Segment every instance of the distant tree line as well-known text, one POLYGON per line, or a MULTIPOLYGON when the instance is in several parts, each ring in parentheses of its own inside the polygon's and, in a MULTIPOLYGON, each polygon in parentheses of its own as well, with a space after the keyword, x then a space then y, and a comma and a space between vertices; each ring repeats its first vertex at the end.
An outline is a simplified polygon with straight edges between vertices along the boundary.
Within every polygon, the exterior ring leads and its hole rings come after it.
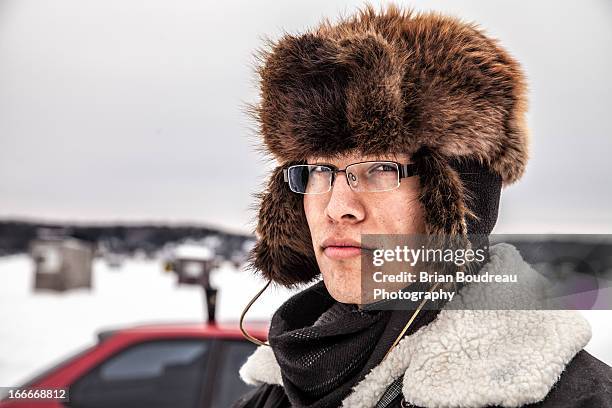
POLYGON ((221 240, 221 244, 217 249, 217 254, 222 257, 228 259, 236 252, 242 249, 246 240, 254 240, 253 236, 231 233, 213 227, 182 225, 175 226, 161 225, 86 225, 48 222, 10 221, 0 221, 0 256, 16 254, 27 252, 31 241, 36 238, 42 229, 50 229, 63 230, 66 235, 93 243, 99 247, 103 246, 110 251, 128 255, 132 255, 136 252, 143 252, 148 255, 152 255, 169 243, 177 243, 187 239, 199 240, 212 236, 216 236, 221 240))

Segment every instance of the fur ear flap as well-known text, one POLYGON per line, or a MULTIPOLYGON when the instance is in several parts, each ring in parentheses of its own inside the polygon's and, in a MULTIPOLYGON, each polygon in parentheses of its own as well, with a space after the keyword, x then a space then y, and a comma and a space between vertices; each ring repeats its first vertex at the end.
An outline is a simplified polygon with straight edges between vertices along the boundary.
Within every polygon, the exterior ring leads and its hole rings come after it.
POLYGON ((315 256, 311 237, 303 207, 303 196, 292 192, 283 178, 283 168, 286 166, 282 165, 273 170, 265 192, 256 194, 260 203, 256 233, 260 238, 249 255, 248 265, 268 278, 287 287, 311 281, 320 274, 319 268, 315 256))
POLYGON ((417 173, 420 178, 421 189, 420 200, 425 210, 426 234, 437 235, 460 235, 467 236, 468 230, 465 216, 476 217, 466 205, 466 198, 463 185, 458 175, 450 166, 445 158, 433 150, 427 147, 421 147, 412 157, 417 169, 417 173))

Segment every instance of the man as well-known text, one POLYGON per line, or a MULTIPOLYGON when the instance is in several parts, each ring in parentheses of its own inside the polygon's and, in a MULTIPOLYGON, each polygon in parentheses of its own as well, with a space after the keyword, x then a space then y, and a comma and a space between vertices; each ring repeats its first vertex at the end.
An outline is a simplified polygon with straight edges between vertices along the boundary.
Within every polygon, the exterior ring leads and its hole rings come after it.
MULTIPOLYGON (((445 407, 531 406, 536 407, 612 407, 611 369, 582 349, 591 337, 589 324, 575 311, 451 310, 366 310, 360 307, 362 234, 489 235, 496 222, 501 188, 517 181, 524 172, 528 157, 526 82, 519 63, 475 25, 437 14, 416 14, 391 6, 379 13, 369 6, 335 24, 325 21, 304 35, 285 35, 261 56, 261 102, 254 109, 266 149, 279 161, 261 198, 257 231, 260 238, 251 255, 251 265, 271 281, 288 286, 310 282, 322 274, 323 280, 294 295, 275 312, 270 326, 269 345, 261 345, 241 369, 242 379, 259 387, 236 403, 238 407, 394 407, 398 406, 445 407)), ((484 269, 495 271, 510 268, 525 275, 531 271, 514 247, 502 244, 492 247, 484 269)))

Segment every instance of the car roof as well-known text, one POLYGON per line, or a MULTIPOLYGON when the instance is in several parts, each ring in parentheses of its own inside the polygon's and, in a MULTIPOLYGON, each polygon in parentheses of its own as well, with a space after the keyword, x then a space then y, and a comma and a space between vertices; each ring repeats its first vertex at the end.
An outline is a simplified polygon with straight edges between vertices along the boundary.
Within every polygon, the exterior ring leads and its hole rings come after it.
MULTIPOLYGON (((226 321, 214 324, 202 322, 162 322, 128 325, 104 329, 98 332, 98 343, 86 347, 41 372, 22 384, 22 388, 28 387, 39 382, 58 370, 85 355, 107 344, 107 340, 129 344, 135 342, 166 339, 170 340, 183 337, 198 338, 212 338, 247 341, 241 332, 237 321, 226 321)), ((265 321, 250 321, 244 328, 253 336, 264 342, 267 338, 269 323, 265 321)))
MULTIPOLYGON (((226 321, 213 323, 203 322, 166 322, 147 323, 104 329, 98 332, 98 339, 102 341, 117 334, 126 335, 151 336, 150 337, 187 336, 225 338, 240 339, 244 338, 237 321, 226 321)), ((244 327, 251 335, 263 341, 267 338, 269 323, 265 321, 250 321, 244 327)))

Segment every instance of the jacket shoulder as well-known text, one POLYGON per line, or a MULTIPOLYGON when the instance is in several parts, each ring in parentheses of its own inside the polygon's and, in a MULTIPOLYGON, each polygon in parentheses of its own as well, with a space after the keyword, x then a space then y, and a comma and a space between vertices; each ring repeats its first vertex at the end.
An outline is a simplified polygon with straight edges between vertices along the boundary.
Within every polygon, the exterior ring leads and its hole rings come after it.
POLYGON ((577 353, 567 365, 560 377, 547 396, 541 403, 532 405, 535 407, 550 408, 585 408, 589 407, 612 408, 612 368, 583 349, 577 353))
POLYGON ((281 408, 290 407, 290 404, 282 386, 274 384, 263 384, 245 394, 231 407, 234 408, 281 408))

